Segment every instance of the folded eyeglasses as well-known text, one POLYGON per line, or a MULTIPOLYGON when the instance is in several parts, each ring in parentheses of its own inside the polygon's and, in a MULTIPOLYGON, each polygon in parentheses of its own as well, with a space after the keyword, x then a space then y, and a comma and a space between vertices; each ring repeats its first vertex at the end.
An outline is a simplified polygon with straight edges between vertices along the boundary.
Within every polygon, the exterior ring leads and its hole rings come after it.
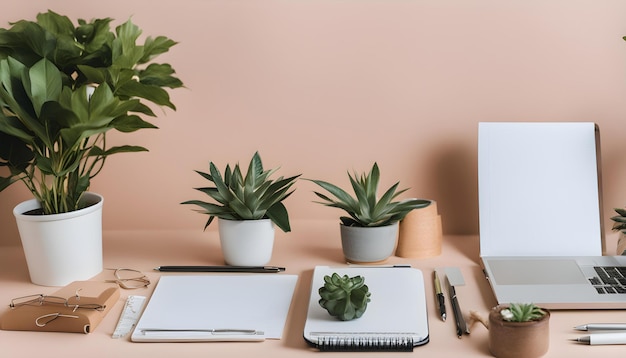
POLYGON ((79 303, 80 297, 77 290, 76 296, 69 299, 57 296, 53 296, 41 294, 30 295, 12 299, 8 307, 14 308, 26 305, 36 306, 49 305, 58 305, 70 308, 74 312, 79 309, 86 309, 102 311, 105 307, 104 305, 93 303, 79 303), (70 302, 71 300, 75 302, 70 302))
POLYGON ((114 275, 117 279, 108 280, 104 282, 115 283, 124 289, 138 289, 147 287, 151 283, 149 279, 142 272, 138 270, 125 268, 119 268, 115 269, 106 269, 109 270, 114 270, 114 275))

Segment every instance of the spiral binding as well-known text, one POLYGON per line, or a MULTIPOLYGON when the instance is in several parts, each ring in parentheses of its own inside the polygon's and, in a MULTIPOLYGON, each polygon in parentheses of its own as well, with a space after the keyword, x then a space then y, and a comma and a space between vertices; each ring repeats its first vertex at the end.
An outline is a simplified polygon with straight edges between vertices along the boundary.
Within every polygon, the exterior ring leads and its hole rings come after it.
POLYGON ((342 336, 323 336, 318 339, 317 346, 320 351, 388 351, 409 352, 413 351, 414 343, 413 338, 409 336, 399 336, 395 337, 385 336, 356 336, 352 337, 342 336))

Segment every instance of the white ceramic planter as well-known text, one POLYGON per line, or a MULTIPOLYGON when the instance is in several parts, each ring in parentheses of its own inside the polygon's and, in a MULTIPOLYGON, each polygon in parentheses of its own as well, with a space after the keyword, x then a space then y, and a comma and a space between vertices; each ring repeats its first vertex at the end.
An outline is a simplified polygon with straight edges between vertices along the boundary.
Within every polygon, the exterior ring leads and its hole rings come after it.
POLYGON ((269 219, 236 221, 232 220, 218 219, 219 234, 222 250, 226 264, 230 265, 247 266, 261 266, 267 264, 271 259, 273 248, 275 232, 273 222, 269 219))
POLYGON ((343 250, 345 258, 348 262, 359 263, 372 263, 383 262, 392 255, 395 250, 398 234, 398 222, 392 225, 379 227, 351 227, 340 224, 340 230, 343 250))
POLYGON ((64 286, 73 281, 86 280, 100 273, 103 269, 102 248, 102 213, 103 197, 94 193, 85 193, 82 198, 91 205, 83 209, 67 213, 47 215, 24 215, 24 213, 41 207, 36 198, 18 204, 13 211, 17 224, 26 259, 31 280, 34 284, 46 286, 64 286))

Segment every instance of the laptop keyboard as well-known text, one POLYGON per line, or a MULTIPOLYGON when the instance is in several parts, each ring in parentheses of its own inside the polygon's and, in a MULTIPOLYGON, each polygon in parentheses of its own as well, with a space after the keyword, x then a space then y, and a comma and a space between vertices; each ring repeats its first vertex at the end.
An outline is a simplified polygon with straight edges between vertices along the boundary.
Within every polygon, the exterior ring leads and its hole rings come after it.
POLYGON ((591 284, 592 284, 599 294, 626 294, 626 266, 596 266, 594 269, 598 276, 589 279, 591 284))

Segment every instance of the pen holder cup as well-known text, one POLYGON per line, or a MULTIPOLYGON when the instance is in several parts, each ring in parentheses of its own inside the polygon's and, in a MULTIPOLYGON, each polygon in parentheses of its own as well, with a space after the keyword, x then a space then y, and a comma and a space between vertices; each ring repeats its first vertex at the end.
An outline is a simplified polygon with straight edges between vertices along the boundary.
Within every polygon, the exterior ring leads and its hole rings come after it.
POLYGON ((399 228, 398 244, 396 250, 396 255, 400 257, 409 258, 429 258, 439 256, 442 250, 442 222, 437 210, 437 204, 434 200, 429 205, 423 208, 415 209, 408 213, 404 219, 400 221, 399 228))
POLYGON ((489 347, 490 351, 495 357, 502 358, 533 358, 540 357, 547 353, 549 346, 549 325, 550 313, 544 309, 546 313, 541 319, 527 322, 512 322, 503 320, 500 311, 505 307, 499 306, 491 310, 489 316, 489 347))

